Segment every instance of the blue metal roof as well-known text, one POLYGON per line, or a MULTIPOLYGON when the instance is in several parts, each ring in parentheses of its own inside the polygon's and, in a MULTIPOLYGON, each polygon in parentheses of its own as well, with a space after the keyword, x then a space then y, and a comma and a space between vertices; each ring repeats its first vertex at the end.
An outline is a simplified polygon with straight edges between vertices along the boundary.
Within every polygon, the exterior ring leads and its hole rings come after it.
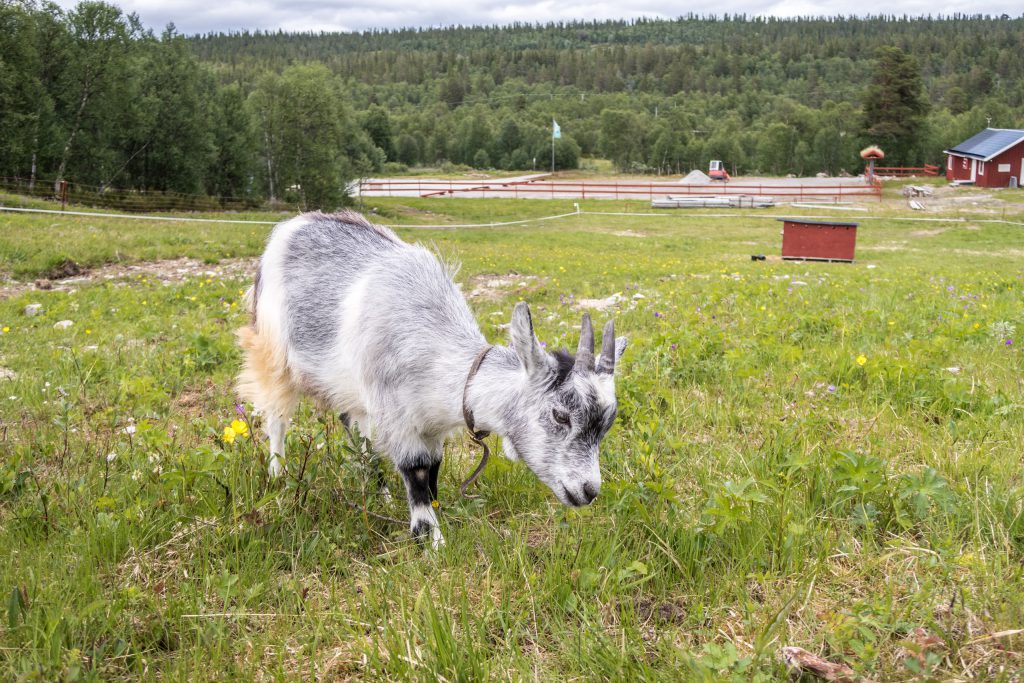
POLYGON ((1007 149, 1024 140, 1024 130, 987 128, 963 142, 947 150, 948 153, 975 158, 986 162, 1007 149))

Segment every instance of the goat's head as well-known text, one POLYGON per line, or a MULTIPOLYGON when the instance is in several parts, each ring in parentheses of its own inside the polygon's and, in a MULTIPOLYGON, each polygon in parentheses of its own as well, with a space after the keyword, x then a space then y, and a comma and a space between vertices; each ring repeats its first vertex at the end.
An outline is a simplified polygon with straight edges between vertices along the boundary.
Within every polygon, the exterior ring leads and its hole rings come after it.
POLYGON ((613 321, 609 321, 604 329, 601 353, 595 362, 593 331, 589 315, 584 313, 578 351, 575 358, 565 351, 550 353, 544 350, 535 336, 528 304, 521 302, 514 309, 510 328, 512 344, 525 374, 523 390, 517 394, 506 423, 503 445, 508 456, 520 459, 550 488, 562 503, 573 506, 588 505, 598 494, 601 484, 598 453, 600 442, 612 425, 616 414, 614 374, 616 362, 625 349, 627 340, 615 337, 613 321))

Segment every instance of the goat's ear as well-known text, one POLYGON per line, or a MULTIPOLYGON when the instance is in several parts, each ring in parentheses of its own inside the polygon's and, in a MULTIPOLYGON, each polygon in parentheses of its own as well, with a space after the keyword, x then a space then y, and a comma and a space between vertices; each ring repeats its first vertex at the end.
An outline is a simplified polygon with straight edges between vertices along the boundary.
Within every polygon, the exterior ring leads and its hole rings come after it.
POLYGON ((628 343, 628 338, 624 337, 617 337, 615 340, 615 358, 616 362, 620 359, 627 347, 628 343))
POLYGON ((512 316, 510 328, 511 343, 522 365, 529 374, 533 374, 545 368, 546 359, 545 354, 536 337, 534 331, 529 306, 524 302, 518 302, 515 307, 512 316))

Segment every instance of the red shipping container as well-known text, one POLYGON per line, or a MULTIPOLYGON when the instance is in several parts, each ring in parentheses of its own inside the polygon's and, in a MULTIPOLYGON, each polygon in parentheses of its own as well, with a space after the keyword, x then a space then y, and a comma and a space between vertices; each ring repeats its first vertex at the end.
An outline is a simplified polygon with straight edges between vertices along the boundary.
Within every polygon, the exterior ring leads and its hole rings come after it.
POLYGON ((800 219, 777 219, 784 223, 782 249, 782 259, 840 261, 853 262, 855 248, 857 223, 847 223, 800 219))

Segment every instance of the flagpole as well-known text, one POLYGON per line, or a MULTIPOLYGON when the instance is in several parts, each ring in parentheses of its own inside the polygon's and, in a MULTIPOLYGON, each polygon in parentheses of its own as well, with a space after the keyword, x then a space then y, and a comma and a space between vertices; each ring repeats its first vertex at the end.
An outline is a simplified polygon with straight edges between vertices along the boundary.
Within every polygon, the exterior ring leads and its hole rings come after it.
POLYGON ((551 173, 553 174, 555 171, 555 142, 554 123, 553 119, 553 124, 551 146, 551 173))

